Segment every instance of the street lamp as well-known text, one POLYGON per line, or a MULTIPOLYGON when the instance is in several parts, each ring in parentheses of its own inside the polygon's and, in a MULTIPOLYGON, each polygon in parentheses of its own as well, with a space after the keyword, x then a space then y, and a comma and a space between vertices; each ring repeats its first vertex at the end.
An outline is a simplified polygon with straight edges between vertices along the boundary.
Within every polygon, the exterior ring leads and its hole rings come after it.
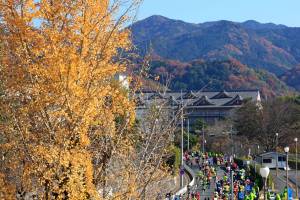
POLYGON ((276 140, 276 144, 275 148, 276 156, 276 175, 278 178, 278 154, 277 150, 278 142, 278 135, 280 134, 276 133, 275 132, 276 140))
POLYGON ((203 154, 205 150, 205 149, 204 145, 205 147, 205 142, 204 129, 204 122, 202 125, 202 136, 203 144, 202 142, 203 146, 203 154))
POLYGON ((267 178, 269 174, 270 170, 268 167, 264 167, 260 168, 260 174, 262 177, 264 181, 264 200, 266 200, 266 188, 267 178))
POLYGON ((286 154, 286 183, 287 195, 289 190, 288 187, 289 189, 288 184, 288 157, 289 147, 288 146, 284 148, 284 150, 286 154))
MULTIPOLYGON (((181 170, 183 167, 183 162, 184 164, 183 157, 184 153, 183 150, 184 152, 183 147, 184 139, 183 135, 184 131, 184 123, 183 125, 184 121, 183 105, 182 90, 181 93, 181 105, 180 103, 181 107, 181 170)), ((182 189, 183 185, 183 174, 180 173, 180 186, 182 189)))
POLYGON ((250 161, 248 159, 246 162, 246 168, 247 166, 246 170, 247 168, 247 173, 249 173, 250 169, 250 161))
POLYGON ((189 118, 187 118, 187 126, 188 140, 187 146, 188 152, 190 149, 190 137, 189 139, 190 133, 190 127, 189 118))
POLYGON ((254 163, 255 167, 254 165, 255 171, 256 174, 256 161, 260 153, 260 150, 259 152, 260 147, 261 146, 257 145, 257 155, 255 157, 254 163))
POLYGON ((251 148, 249 148, 248 151, 248 157, 252 156, 251 155, 251 148))
POLYGON ((295 145, 296 149, 296 199, 299 199, 298 190, 298 152, 297 148, 298 148, 297 144, 298 142, 298 138, 296 138, 294 139, 296 146, 295 145))
POLYGON ((234 189, 233 186, 234 188, 233 181, 233 171, 232 167, 229 167, 230 173, 230 182, 231 196, 231 200, 234 200, 234 189))
POLYGON ((240 155, 242 158, 243 154, 243 144, 240 144, 240 155))

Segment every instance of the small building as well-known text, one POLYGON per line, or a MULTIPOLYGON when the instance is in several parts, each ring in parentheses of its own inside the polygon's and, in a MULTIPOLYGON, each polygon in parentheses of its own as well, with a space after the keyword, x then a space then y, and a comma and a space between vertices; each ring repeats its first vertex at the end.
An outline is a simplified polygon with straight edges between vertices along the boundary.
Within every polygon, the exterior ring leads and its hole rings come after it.
POLYGON ((256 155, 255 161, 258 163, 268 167, 271 169, 275 169, 276 167, 276 160, 278 156, 278 168, 282 169, 286 169, 286 155, 284 153, 270 152, 266 152, 261 154, 260 153, 257 157, 256 155))

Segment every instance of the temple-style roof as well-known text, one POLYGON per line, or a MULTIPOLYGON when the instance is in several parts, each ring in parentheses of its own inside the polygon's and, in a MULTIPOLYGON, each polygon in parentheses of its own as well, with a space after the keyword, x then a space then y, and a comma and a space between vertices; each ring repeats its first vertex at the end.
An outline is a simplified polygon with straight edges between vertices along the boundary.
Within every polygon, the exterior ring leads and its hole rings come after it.
MULTIPOLYGON (((233 90, 231 91, 205 91, 191 92, 193 91, 182 93, 186 96, 184 98, 191 97, 190 99, 186 99, 182 98, 183 105, 187 105, 187 107, 192 106, 192 107, 197 105, 204 108, 209 107, 235 107, 240 106, 244 99, 248 99, 254 102, 261 102, 260 93, 258 90, 233 90)), ((163 102, 168 106, 177 103, 177 105, 181 103, 181 95, 183 96, 181 92, 176 92, 170 91, 163 94, 155 92, 137 93, 137 94, 146 105, 150 105, 153 100, 163 103, 163 102), (169 104, 165 103, 170 100, 169 104)))
MULTIPOLYGON (((189 91, 183 95, 182 98, 183 99, 196 99, 197 98, 197 94, 196 96, 192 91, 189 91)), ((176 99, 179 100, 181 99, 181 96, 180 96, 176 99)))
POLYGON ((211 102, 208 97, 203 95, 200 99, 196 100, 192 105, 193 106, 204 106, 213 105, 215 104, 211 102))
POLYGON ((220 92, 219 93, 212 97, 210 98, 213 99, 221 99, 228 98, 232 98, 229 94, 229 93, 224 90, 220 92))
POLYGON ((224 106, 235 106, 242 105, 243 101, 243 97, 239 96, 241 95, 236 95, 232 100, 224 104, 224 106))

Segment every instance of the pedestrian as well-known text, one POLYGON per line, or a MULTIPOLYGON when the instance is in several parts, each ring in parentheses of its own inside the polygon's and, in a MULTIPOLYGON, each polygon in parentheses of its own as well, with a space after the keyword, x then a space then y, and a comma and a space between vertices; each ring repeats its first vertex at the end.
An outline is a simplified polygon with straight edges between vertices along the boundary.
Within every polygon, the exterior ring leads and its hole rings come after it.
POLYGON ((197 192, 196 195, 196 199, 199 200, 200 200, 200 192, 197 192))

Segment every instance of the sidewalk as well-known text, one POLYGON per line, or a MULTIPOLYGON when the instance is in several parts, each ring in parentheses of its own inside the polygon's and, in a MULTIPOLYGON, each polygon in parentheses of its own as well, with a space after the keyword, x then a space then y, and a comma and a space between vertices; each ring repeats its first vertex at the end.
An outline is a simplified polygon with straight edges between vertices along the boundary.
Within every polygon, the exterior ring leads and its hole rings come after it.
MULTIPOLYGON (((275 192, 282 192, 286 186, 286 171, 282 170, 279 170, 278 177, 276 175, 276 170, 273 170, 273 168, 270 172, 273 178, 273 179, 275 186, 275 192)), ((296 197, 295 184, 296 177, 295 175, 295 171, 289 171, 289 185, 293 190, 293 194, 294 198, 296 197)), ((298 177, 298 188, 299 188, 300 179, 298 177)), ((300 189, 298 189, 298 191, 299 193, 300 189)), ((299 171, 298 174, 299 175, 300 175, 299 171)), ((300 193, 299 194, 300 196, 300 193)))

